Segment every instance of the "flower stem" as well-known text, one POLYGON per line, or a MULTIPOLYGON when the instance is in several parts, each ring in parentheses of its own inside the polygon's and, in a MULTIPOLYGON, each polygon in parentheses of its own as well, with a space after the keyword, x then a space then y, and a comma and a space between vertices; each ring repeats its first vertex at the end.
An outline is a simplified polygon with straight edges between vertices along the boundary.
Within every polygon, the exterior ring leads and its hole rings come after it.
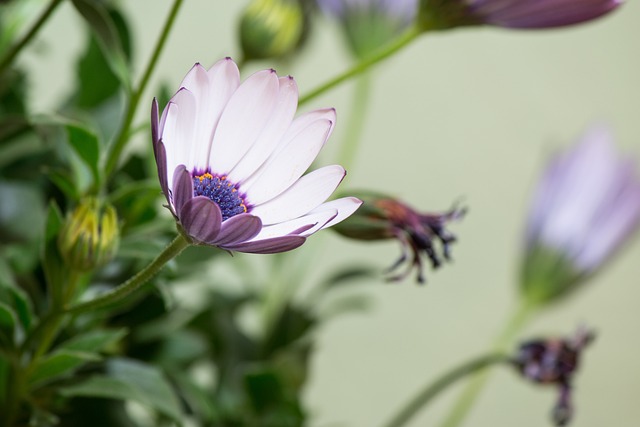
POLYGON ((357 63, 353 67, 316 88, 299 99, 298 105, 301 105, 320 95, 330 89, 366 71, 372 66, 396 53, 409 44, 419 36, 422 31, 418 26, 414 26, 396 39, 384 46, 373 54, 357 63))
POLYGON ((132 91, 126 110, 123 123, 110 148, 105 165, 105 177, 108 177, 114 170, 130 136, 130 130, 139 102, 153 72, 167 39, 183 0, 175 0, 170 11, 159 38, 157 41, 151 57, 147 65, 137 88, 132 91))
POLYGON ((165 264, 178 255, 191 244, 180 233, 149 265, 121 285, 109 292, 93 300, 70 307, 65 309, 65 313, 77 314, 102 308, 115 304, 128 296, 132 293, 137 291, 151 279, 165 264))
POLYGON ((471 360, 461 365, 446 373, 430 384, 422 390, 399 411, 384 427, 399 427, 403 426, 409 421, 434 398, 440 393, 460 379, 496 364, 509 363, 509 358, 502 354, 497 353, 482 356, 471 360))
POLYGON ((347 171, 351 171, 357 152, 362 137, 362 133, 370 97, 371 79, 370 73, 365 73, 357 79, 355 89, 351 115, 343 142, 338 155, 338 163, 344 167, 347 171))
POLYGON ((33 25, 21 39, 10 48, 0 60, 0 76, 4 71, 10 65, 15 58, 21 51, 33 38, 52 14, 62 1, 63 0, 52 0, 33 25))
MULTIPOLYGON (((440 427, 457 427, 463 422, 489 378, 490 371, 487 369, 476 374, 470 381, 467 386, 462 392, 445 420, 440 427)), ((536 306, 531 304, 527 301, 523 300, 507 323, 505 328, 494 343, 493 347, 493 351, 498 352, 503 352, 507 349, 516 335, 528 321, 535 310, 536 306)))

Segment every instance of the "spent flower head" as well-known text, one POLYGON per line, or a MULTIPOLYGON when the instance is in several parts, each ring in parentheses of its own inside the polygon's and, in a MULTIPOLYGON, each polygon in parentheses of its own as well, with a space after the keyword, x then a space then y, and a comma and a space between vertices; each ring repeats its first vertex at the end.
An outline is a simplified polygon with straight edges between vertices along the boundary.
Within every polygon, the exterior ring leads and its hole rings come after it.
POLYGON ((402 252, 400 258, 386 270, 390 275, 389 280, 395 281, 404 279, 414 267, 417 271, 417 282, 424 283, 423 266, 423 255, 429 259, 433 268, 438 268, 442 263, 442 259, 450 260, 450 244, 456 241, 456 237, 446 229, 447 224, 452 221, 458 220, 464 216, 466 209, 455 207, 445 213, 420 213, 405 203, 390 196, 366 191, 354 192, 364 203, 355 215, 333 229, 346 237, 362 240, 372 240, 395 239, 400 242, 402 252), (391 274, 407 261, 408 263, 406 270, 399 274, 391 274), (442 248, 440 255, 437 240, 442 248))
POLYGON ((421 0, 420 22, 427 29, 441 29, 472 25, 488 25, 518 29, 538 29, 568 26, 592 20, 608 13, 622 4, 622 0, 421 0))
POLYGON ((634 163, 620 154, 615 148, 610 131, 603 127, 593 127, 584 135, 579 143, 566 152, 555 156, 545 171, 535 192, 526 230, 526 249, 521 276, 522 287, 525 297, 536 303, 546 303, 565 295, 602 266, 638 227, 640 218, 640 182, 637 178, 634 163))
POLYGON ((215 246, 232 251, 259 253, 275 253, 291 250, 303 244, 307 237, 322 229, 335 225, 353 213, 363 203, 352 196, 325 202, 345 176, 345 170, 339 165, 326 166, 302 176, 311 164, 331 134, 336 120, 335 109, 315 110, 294 118, 297 106, 298 90, 294 79, 289 76, 279 78, 274 70, 259 71, 241 83, 237 66, 229 57, 216 63, 208 70, 197 64, 189 71, 176 94, 172 97, 159 120, 157 101, 152 104, 152 137, 161 186, 170 210, 178 222, 180 230, 192 243, 215 246))
POLYGON ((406 30, 416 19, 418 8, 418 0, 317 0, 319 7, 328 15, 337 19, 341 22, 349 46, 356 57, 365 57, 406 30))
POLYGON ((558 387, 559 393, 557 401, 552 412, 552 418, 555 424, 559 426, 565 425, 572 419, 573 411, 571 400, 572 382, 579 364, 582 352, 586 346, 594 340, 595 334, 588 329, 581 326, 572 337, 556 339, 537 339, 526 342, 521 345, 517 354, 513 361, 515 367, 526 379, 539 384, 554 385, 558 387))

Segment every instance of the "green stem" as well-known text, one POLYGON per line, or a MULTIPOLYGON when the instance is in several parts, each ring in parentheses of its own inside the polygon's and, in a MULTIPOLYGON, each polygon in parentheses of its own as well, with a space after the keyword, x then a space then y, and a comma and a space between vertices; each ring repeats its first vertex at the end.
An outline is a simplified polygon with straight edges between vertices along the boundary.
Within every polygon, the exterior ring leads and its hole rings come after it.
POLYGON ((406 46, 418 37, 422 31, 418 26, 414 26, 396 39, 386 45, 370 56, 362 60, 346 71, 318 87, 300 98, 298 104, 301 105, 349 79, 358 75, 366 71, 372 66, 396 53, 406 46))
POLYGON ((147 65, 137 89, 133 90, 126 110, 123 123, 109 151, 105 165, 105 177, 108 177, 114 170, 117 165, 121 154, 130 136, 130 129, 139 103, 142 95, 156 66, 158 60, 163 49, 178 12, 183 0, 174 0, 174 2, 148 64, 147 65))
POLYGON ((95 299, 66 309, 65 313, 77 314, 98 309, 112 305, 118 302, 137 291, 151 279, 165 264, 178 255, 191 244, 180 233, 150 264, 131 278, 113 290, 95 299))
POLYGON ((509 363, 509 358, 501 354, 489 354, 471 360, 461 365, 446 373, 430 384, 420 392, 388 422, 383 427, 400 427, 404 425, 409 421, 434 398, 440 393, 460 379, 496 364, 509 363))
MULTIPOLYGON (((446 418, 440 427, 457 427, 462 423, 472 408, 475 401, 489 378, 490 370, 483 370, 473 377, 461 394, 446 418)), ((523 300, 508 322, 505 328, 494 343, 493 348, 494 352, 504 352, 508 347, 518 333, 531 317, 537 307, 523 300)))
POLYGON ((0 76, 4 71, 10 65, 15 58, 21 51, 33 38, 36 35, 43 25, 63 0, 52 0, 33 25, 21 39, 8 50, 0 60, 0 76))
POLYGON ((362 136, 368 106, 370 97, 371 77, 369 73, 365 73, 357 79, 355 88, 353 104, 345 136, 338 155, 338 163, 344 167, 347 171, 351 171, 362 136))

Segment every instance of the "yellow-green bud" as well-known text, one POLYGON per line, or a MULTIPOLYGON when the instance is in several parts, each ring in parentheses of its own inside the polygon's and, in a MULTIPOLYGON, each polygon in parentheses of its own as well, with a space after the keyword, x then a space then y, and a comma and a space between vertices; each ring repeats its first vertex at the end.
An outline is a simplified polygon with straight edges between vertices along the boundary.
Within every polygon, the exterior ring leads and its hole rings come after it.
POLYGON ((117 251, 119 240, 119 234, 117 214, 114 208, 110 205, 102 205, 94 198, 85 198, 68 217, 59 236, 58 245, 65 262, 72 268, 79 271, 88 271, 101 266, 111 260, 117 251))
POLYGON ((302 39, 304 26, 304 13, 299 0, 253 0, 245 10, 242 16, 240 24, 240 36, 241 44, 245 58, 249 60, 281 57, 293 52, 302 39))

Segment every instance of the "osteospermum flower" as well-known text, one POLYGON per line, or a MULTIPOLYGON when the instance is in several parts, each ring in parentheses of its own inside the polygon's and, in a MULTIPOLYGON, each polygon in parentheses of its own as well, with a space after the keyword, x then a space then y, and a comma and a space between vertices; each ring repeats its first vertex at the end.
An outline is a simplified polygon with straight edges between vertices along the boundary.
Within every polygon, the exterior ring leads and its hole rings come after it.
POLYGON ((586 133, 578 145, 552 159, 536 189, 529 217, 526 234, 527 247, 523 267, 522 282, 526 297, 536 302, 546 302, 566 294, 585 278, 595 272, 638 227, 640 216, 640 182, 636 176, 634 163, 617 152, 608 129, 601 127, 594 127, 586 133))
POLYGON ((438 268, 442 263, 442 259, 450 260, 450 244, 456 241, 456 237, 445 228, 449 223, 463 217, 467 210, 455 208, 443 213, 420 213, 405 203, 389 196, 370 192, 357 192, 358 197, 364 201, 364 205, 356 214, 335 228, 337 232, 347 237, 360 240, 374 240, 395 239, 401 243, 401 256, 386 271, 391 274, 389 280, 395 281, 404 279, 415 267, 417 274, 417 283, 424 283, 423 266, 423 255, 429 259, 433 268, 438 268), (406 262, 408 267, 400 274, 394 274, 395 270, 401 267, 406 262))
POLYGON ((158 122, 158 107, 155 99, 152 108, 152 136, 161 187, 168 201, 167 206, 177 220, 182 231, 193 243, 216 246, 231 251, 258 253, 273 253, 287 251, 302 245, 307 237, 320 230, 334 225, 350 215, 360 206, 361 200, 351 197, 325 202, 345 176, 345 170, 339 165, 325 166, 302 177, 332 132, 336 119, 334 109, 317 110, 293 118, 297 108, 298 90, 293 77, 278 77, 274 70, 258 71, 241 84, 237 66, 229 57, 218 62, 208 70, 197 64, 189 71, 176 94, 172 97, 158 122))
POLYGON ((595 19, 608 13, 622 4, 622 0, 427 0, 423 18, 430 21, 431 26, 446 28, 458 26, 485 24, 509 28, 532 29, 560 27, 577 24, 595 19))
POLYGON ((319 6, 324 13, 339 20, 342 24, 349 45, 354 54, 361 57, 368 55, 403 32, 415 20, 418 8, 418 0, 317 0, 319 6))

